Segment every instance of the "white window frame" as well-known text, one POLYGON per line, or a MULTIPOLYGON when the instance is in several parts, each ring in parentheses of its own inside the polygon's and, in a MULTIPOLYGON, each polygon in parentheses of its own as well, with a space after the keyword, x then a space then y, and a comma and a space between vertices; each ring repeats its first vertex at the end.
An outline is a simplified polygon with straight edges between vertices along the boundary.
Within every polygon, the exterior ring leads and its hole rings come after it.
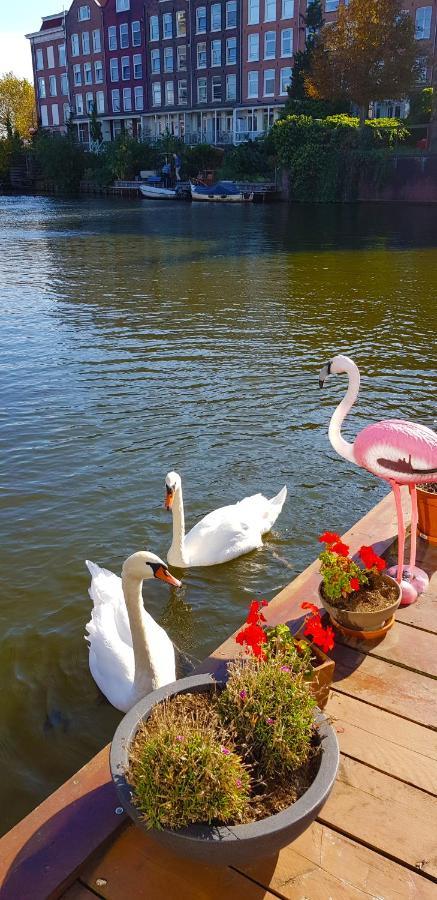
POLYGON ((222 62, 222 43, 221 39, 213 39, 210 43, 210 63, 211 67, 221 66, 222 62))
POLYGON ((157 107, 162 105, 162 98, 161 83, 158 81, 154 81, 151 85, 152 103, 152 107, 157 107))
POLYGON ((101 35, 100 28, 96 28, 98 29, 93 29, 92 34, 92 40, 93 52, 101 52, 101 35))
POLYGON ((211 101, 214 103, 221 102, 222 100, 223 87, 222 82, 222 75, 213 75, 211 81, 211 101), (215 96, 215 88, 218 87, 220 96, 215 96))
POLYGON ((177 71, 187 71, 187 45, 177 45, 177 71), (181 66, 181 60, 184 63, 181 66), (182 55, 182 51, 184 51, 184 55, 182 55))
POLYGON ((264 60, 272 60, 276 58, 276 31, 271 30, 264 33, 264 60))
POLYGON ((104 91, 97 91, 96 94, 96 110, 97 114, 104 114, 105 110, 105 98, 104 91))
POLYGON ((206 6, 200 6, 196 7, 196 34, 201 34, 206 33, 207 27, 207 21, 206 6))
POLYGON ((289 19, 294 18, 294 0, 282 0, 281 5, 281 19, 289 19))
POLYGON ((187 32, 186 23, 186 19, 187 19, 185 10, 176 10, 176 33, 177 37, 186 37, 187 32))
POLYGON ((169 47, 163 47, 163 71, 166 73, 172 73, 174 70, 174 59, 173 46, 169 47), (171 61, 169 65, 169 61, 171 61))
POLYGON ((54 53, 54 47, 51 45, 47 47, 47 68, 54 68, 55 66, 54 53))
POLYGON ((134 54, 132 59, 133 71, 133 76, 134 80, 141 79, 143 71, 143 64, 142 57, 141 53, 139 54, 134 54), (138 66, 140 69, 139 74, 137 74, 138 70, 138 66))
POLYGON ((202 41, 197 43, 196 48, 196 69, 203 69, 207 68, 207 45, 206 41, 202 41))
POLYGON ((78 20, 81 21, 86 21, 90 19, 91 15, 90 7, 87 5, 81 5, 78 10, 78 20))
POLYGON ((87 114, 87 115, 91 115, 93 111, 94 99, 93 93, 91 92, 87 92, 85 96, 85 106, 87 114))
POLYGON ((75 105, 76 115, 83 115, 84 113, 83 95, 81 94, 76 94, 75 97, 75 105))
POLYGON ((129 49, 129 24, 126 22, 124 22, 119 24, 119 43, 120 49, 129 49))
POLYGON ((237 37, 226 38, 226 65, 236 65, 237 61, 237 37), (231 59, 230 56, 235 54, 235 59, 231 59))
POLYGON ((188 101, 188 88, 187 79, 178 80, 178 105, 186 106, 188 101))
POLYGON ((129 10, 130 8, 130 0, 116 0, 116 12, 125 12, 129 10))
POLYGON ((110 51, 117 50, 118 48, 117 32, 117 28, 114 24, 108 27, 108 48, 110 51))
POLYGON ((173 39, 173 18, 171 12, 167 12, 162 14, 162 39, 164 40, 173 39))
POLYGON ((122 56, 120 61, 121 63, 121 80, 126 81, 130 80, 131 75, 130 60, 130 56, 122 56))
POLYGON ((120 80, 119 71, 119 62, 118 57, 112 57, 110 60, 110 83, 116 83, 120 80))
POLYGON ((251 25, 259 24, 260 20, 260 0, 248 0, 248 24, 251 25))
POLYGON ((237 16, 237 0, 227 0, 226 5, 226 29, 236 28, 238 23, 237 16), (231 17, 236 21, 231 22, 231 17))
POLYGON ((287 88, 291 83, 291 77, 292 69, 290 65, 289 67, 285 67, 280 69, 280 96, 287 96, 288 93, 287 88), (283 83, 286 77, 287 81, 286 85, 283 83), (287 76, 283 73, 288 73, 287 76))
POLYGON ((76 32, 71 35, 71 40, 72 56, 74 57, 79 55, 79 36, 76 32))
POLYGON ((263 75, 263 97, 275 97, 275 69, 265 69, 263 75), (267 92, 267 80, 272 81, 273 79, 273 89, 271 92, 267 92))
POLYGON ((415 36, 416 40, 429 40, 431 36, 431 29, 433 8, 430 4, 425 6, 417 7, 415 14, 415 36))
POLYGON ((159 19, 158 15, 151 15, 149 18, 149 38, 151 42, 159 40, 160 34, 159 23, 159 19))
POLYGON ((48 108, 46 104, 40 106, 41 121, 42 127, 48 127, 48 108))
POLYGON ((45 78, 39 76, 38 81, 38 97, 41 99, 46 99, 46 89, 45 78))
POLYGON ((73 67, 73 80, 74 86, 81 86, 82 84, 82 72, 81 65, 79 64, 74 64, 73 67))
POLYGON ((94 64, 94 75, 96 84, 102 84, 104 79, 103 70, 103 64, 102 60, 96 60, 94 64), (99 77, 99 73, 100 75, 102 77, 99 77))
POLYGON ((264 0, 265 5, 264 18, 264 22, 271 22, 276 21, 276 0, 264 0))
POLYGON ((91 62, 86 62, 83 67, 84 71, 84 85, 88 85, 93 83, 92 72, 92 67, 91 62))
POLYGON ((249 70, 247 74, 247 97, 250 99, 258 99, 259 93, 259 74, 258 70, 249 70), (255 86, 251 87, 251 82, 254 82, 256 85, 256 92, 255 90, 255 86))
POLYGON ((293 55, 293 29, 291 28, 281 29, 281 58, 291 58, 293 55), (283 45, 287 43, 289 44, 289 50, 283 45))
POLYGON ((175 106, 175 101, 174 82, 172 81, 166 81, 165 84, 164 100, 166 106, 175 106))
POLYGON ((247 59, 247 61, 251 62, 255 61, 259 61, 259 40, 260 36, 258 32, 253 32, 248 34, 247 59))
POLYGON ((67 73, 62 73, 60 77, 60 81, 61 93, 62 96, 68 96, 69 92, 68 76, 67 73))
POLYGON ((56 97, 57 95, 57 80, 55 75, 50 75, 49 78, 49 96, 52 97, 56 97))
POLYGON ((197 79, 196 89, 197 97, 197 103, 200 104, 207 103, 207 77, 203 76, 197 79))
POLYGON ((131 87, 123 87, 123 112, 132 112, 132 92, 131 87))
POLYGON ((44 69, 44 64, 43 49, 41 48, 37 48, 36 51, 36 67, 37 71, 40 71, 44 69))
POLYGON ((136 85, 134 88, 134 106, 136 111, 142 111, 144 108, 144 92, 143 85, 136 85), (139 102, 139 96, 141 99, 139 102))
POLYGON ((140 20, 136 20, 131 22, 131 35, 132 47, 141 47, 142 42, 141 35, 141 24, 140 20))
POLYGON ((151 63, 151 74, 159 74, 161 70, 160 49, 158 48, 153 48, 150 53, 151 63), (159 63, 156 68, 156 62, 159 63))
POLYGON ((90 52, 90 39, 89 32, 87 31, 83 31, 85 32, 82 32, 81 40, 82 46, 82 54, 87 56, 90 52))
POLYGON ((216 2, 211 5, 210 15, 211 31, 221 31, 222 9, 222 4, 216 2))
POLYGON ((66 65, 66 49, 65 44, 60 44, 62 45, 58 45, 58 61, 59 67, 65 67, 66 65))
POLYGON ((120 113, 121 111, 120 91, 117 87, 117 89, 111 89, 111 97, 112 113, 120 113))
POLYGON ((226 99, 230 101, 236 101, 237 91, 237 83, 235 73, 230 75, 226 75, 226 99), (230 90, 231 83, 233 86, 232 90, 230 90))

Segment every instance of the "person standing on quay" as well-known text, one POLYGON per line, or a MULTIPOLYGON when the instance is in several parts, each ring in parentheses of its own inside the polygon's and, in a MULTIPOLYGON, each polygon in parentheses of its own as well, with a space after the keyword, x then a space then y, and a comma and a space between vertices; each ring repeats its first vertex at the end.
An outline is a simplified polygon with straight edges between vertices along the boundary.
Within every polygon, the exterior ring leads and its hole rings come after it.
POLYGON ((181 159, 179 155, 175 153, 173 155, 175 169, 176 179, 179 182, 181 179, 180 173, 181 163, 181 159))

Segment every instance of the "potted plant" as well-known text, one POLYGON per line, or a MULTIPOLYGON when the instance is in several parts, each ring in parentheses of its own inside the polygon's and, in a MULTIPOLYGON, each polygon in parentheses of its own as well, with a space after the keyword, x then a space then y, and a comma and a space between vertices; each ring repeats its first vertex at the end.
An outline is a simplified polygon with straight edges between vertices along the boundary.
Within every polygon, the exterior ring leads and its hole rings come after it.
POLYGON ((373 636, 388 629, 392 623, 394 614, 401 601, 401 588, 397 581, 383 573, 386 566, 385 560, 378 556, 370 546, 362 546, 358 552, 361 566, 349 556, 349 547, 341 541, 340 536, 333 532, 324 532, 319 539, 326 546, 319 556, 322 579, 319 588, 319 594, 322 605, 328 612, 333 623, 359 633, 361 637, 373 636))
POLYGON ((323 624, 319 610, 313 603, 303 602, 300 607, 307 613, 304 621, 297 633, 293 634, 287 624, 280 624, 276 626, 265 627, 266 620, 262 612, 262 607, 268 604, 266 600, 251 602, 245 625, 236 636, 237 643, 245 647, 246 651, 258 656, 262 653, 272 655, 280 653, 284 662, 296 673, 301 672, 310 685, 311 692, 319 708, 324 709, 328 700, 336 663, 325 654, 334 647, 334 632, 332 628, 323 624))
POLYGON ((418 529, 420 536, 432 543, 437 545, 437 482, 417 485, 418 519, 418 529))
MULTIPOLYGON (((192 676, 155 691, 136 704, 120 723, 112 743, 110 760, 112 775, 122 804, 137 825, 150 831, 156 839, 173 851, 208 863, 242 865, 257 856, 272 855, 303 832, 315 818, 331 791, 338 767, 339 753, 335 731, 316 705, 302 671, 292 671, 279 647, 267 653, 262 642, 252 640, 255 651, 228 664, 227 684, 215 682, 211 675, 192 676)), ((265 632, 258 622, 253 622, 253 631, 265 632)))

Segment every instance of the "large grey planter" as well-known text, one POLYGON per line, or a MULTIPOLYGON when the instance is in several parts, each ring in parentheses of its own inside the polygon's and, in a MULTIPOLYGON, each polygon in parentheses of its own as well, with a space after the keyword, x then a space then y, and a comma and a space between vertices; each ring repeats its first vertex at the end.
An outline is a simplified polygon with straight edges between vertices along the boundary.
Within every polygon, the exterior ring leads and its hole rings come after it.
MULTIPOLYGON (((177 830, 147 830, 148 834, 172 851, 208 863, 223 865, 246 863, 261 856, 273 856, 283 847, 298 837, 312 822, 325 802, 334 784, 339 762, 339 749, 335 732, 322 713, 317 709, 314 714, 323 748, 321 763, 314 781, 306 793, 289 808, 270 817, 247 825, 225 826, 194 825, 177 830)), ((129 748, 136 734, 140 722, 146 720, 155 704, 178 693, 207 691, 216 683, 211 676, 203 674, 182 679, 148 695, 136 704, 126 715, 118 726, 111 746, 110 759, 111 772, 121 803, 134 822, 142 828, 147 828, 132 801, 132 792, 125 775, 128 766, 129 748)))
POLYGON ((397 581, 389 576, 383 575, 384 580, 397 588, 398 595, 396 601, 388 607, 380 611, 359 612, 346 609, 340 609, 332 605, 324 598, 319 584, 319 595, 321 603, 326 610, 339 624, 351 629, 367 632, 377 631, 394 615, 400 604, 402 595, 400 586, 397 581))

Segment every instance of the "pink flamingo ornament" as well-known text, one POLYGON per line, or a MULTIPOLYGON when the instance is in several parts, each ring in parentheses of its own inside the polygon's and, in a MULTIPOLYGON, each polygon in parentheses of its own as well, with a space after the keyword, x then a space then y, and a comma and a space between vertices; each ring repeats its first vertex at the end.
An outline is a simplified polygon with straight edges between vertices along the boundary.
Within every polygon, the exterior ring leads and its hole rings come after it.
POLYGON ((396 577, 402 588, 402 605, 413 603, 429 583, 428 574, 416 567, 417 515, 417 500, 416 485, 427 482, 437 482, 437 433, 424 426, 399 419, 384 420, 376 424, 367 425, 357 436, 354 443, 347 442, 340 433, 343 421, 357 399, 360 383, 360 373, 355 363, 348 356, 337 355, 322 367, 319 378, 319 384, 322 388, 326 379, 330 374, 348 374, 349 382, 346 394, 332 415, 329 427, 329 439, 334 449, 343 457, 388 482, 391 486, 395 499, 398 524, 398 565, 388 572, 396 577), (404 568, 405 532, 400 490, 400 485, 408 485, 412 503, 410 565, 404 568))

